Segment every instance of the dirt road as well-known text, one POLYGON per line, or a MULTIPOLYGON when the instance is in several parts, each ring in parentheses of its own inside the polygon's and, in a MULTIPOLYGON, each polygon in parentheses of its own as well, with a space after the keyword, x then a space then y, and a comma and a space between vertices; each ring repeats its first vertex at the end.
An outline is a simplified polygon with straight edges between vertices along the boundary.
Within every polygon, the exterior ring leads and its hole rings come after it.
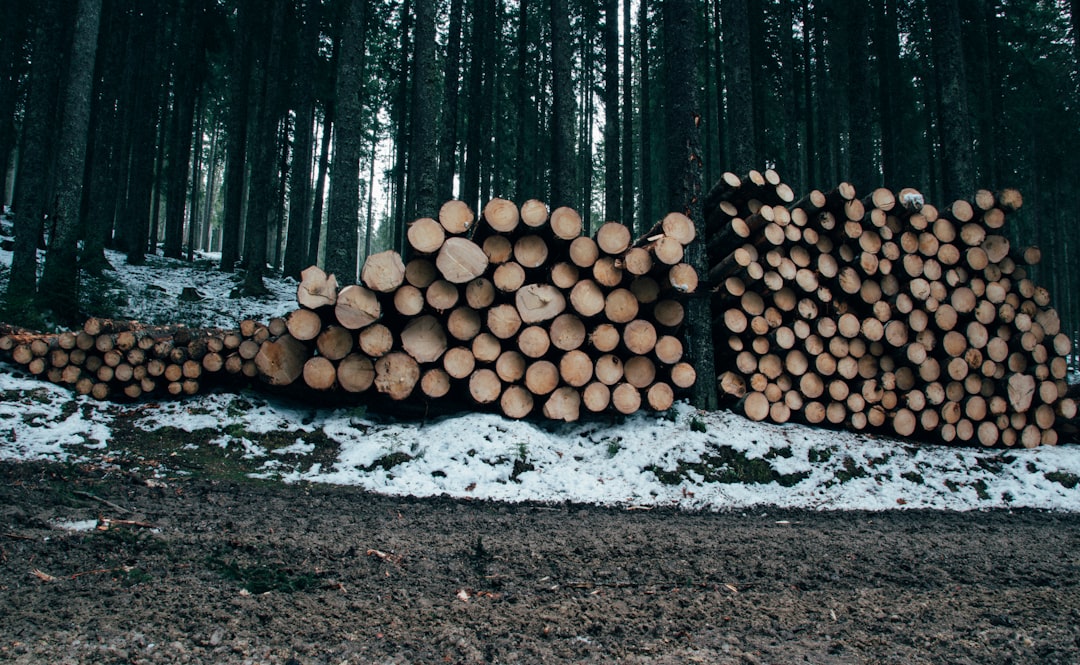
POLYGON ((718 514, 385 498, 346 488, 177 479, 152 488, 125 475, 67 466, 0 463, 0 661, 19 663, 629 663, 1080 663, 1080 516, 1025 511, 956 514, 927 512, 855 513, 766 512, 718 514), (56 524, 102 520, 90 531, 60 530, 56 524))

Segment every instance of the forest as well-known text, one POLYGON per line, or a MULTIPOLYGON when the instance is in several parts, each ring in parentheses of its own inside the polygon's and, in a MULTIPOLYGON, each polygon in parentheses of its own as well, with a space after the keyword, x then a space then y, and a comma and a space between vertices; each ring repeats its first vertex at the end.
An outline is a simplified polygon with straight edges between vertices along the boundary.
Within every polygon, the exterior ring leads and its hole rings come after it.
POLYGON ((1080 178, 1080 0, 665 0, 43 0, 0 3, 0 160, 6 165, 2 199, 13 215, 12 263, 3 294, 3 320, 72 322, 94 312, 79 312, 80 277, 108 271, 107 247, 137 265, 151 253, 188 261, 212 251, 221 271, 238 271, 244 292, 259 293, 267 274, 294 276, 313 263, 353 284, 366 257, 389 248, 403 250, 408 222, 436 215, 441 203, 456 197, 478 211, 493 197, 577 207, 587 233, 614 219, 642 234, 670 210, 700 220, 703 195, 725 173, 774 168, 797 193, 849 183, 863 196, 878 187, 917 189, 934 203, 973 198, 977 189, 1017 188, 1026 200, 1008 229, 1014 243, 1041 246, 1044 258, 1030 276, 1050 290, 1065 331, 1075 338, 1080 322, 1074 193, 1080 178))

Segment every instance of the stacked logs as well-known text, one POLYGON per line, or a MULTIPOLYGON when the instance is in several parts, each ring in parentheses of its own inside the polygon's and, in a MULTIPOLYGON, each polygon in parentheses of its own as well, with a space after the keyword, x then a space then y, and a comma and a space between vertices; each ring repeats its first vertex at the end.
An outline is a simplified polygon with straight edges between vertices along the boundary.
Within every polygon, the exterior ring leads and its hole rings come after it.
POLYGON ((553 210, 533 199, 520 206, 495 198, 484 207, 481 220, 460 200, 444 203, 437 218, 416 219, 408 228, 409 261, 393 250, 368 256, 359 283, 339 287, 335 278, 314 265, 302 272, 295 310, 264 325, 247 319, 234 331, 199 330, 90 319, 81 331, 47 335, 9 330, 0 339, 0 348, 31 373, 98 398, 194 394, 203 386, 231 378, 252 379, 294 391, 345 396, 371 391, 395 401, 414 399, 496 406, 506 415, 518 419, 537 411, 549 419, 576 421, 582 411, 632 413, 643 407, 666 411, 679 391, 692 387, 697 373, 683 358, 681 296, 697 290, 698 274, 682 260, 685 246, 697 237, 693 222, 682 214, 672 213, 636 242, 627 227, 614 221, 603 224, 590 236, 582 235, 582 217, 569 206, 553 210))
POLYGON ((847 182, 828 192, 814 191, 796 201, 792 191, 772 170, 739 176, 728 172, 710 192, 705 203, 718 366, 731 366, 719 375, 719 387, 750 419, 782 423, 793 420, 859 430, 872 429, 939 441, 1031 446, 1058 442, 1055 423, 1076 418, 1076 401, 1066 397, 1067 358, 1072 346, 1046 291, 1031 281, 1027 268, 1039 262, 1038 248, 1013 248, 1004 233, 1008 216, 1023 204, 1019 191, 1008 189, 996 195, 981 189, 972 201, 956 200, 941 210, 925 202, 919 191, 877 189, 861 199, 847 182))
POLYGON ((682 361, 683 345, 678 333, 685 312, 678 296, 697 289, 697 273, 682 261, 684 248, 696 235, 693 223, 682 214, 671 214, 635 243, 629 228, 618 222, 603 223, 592 236, 582 235, 582 219, 574 209, 564 206, 550 212, 544 203, 532 199, 521 206, 497 197, 485 206, 478 224, 472 211, 460 201, 449 201, 440 208, 439 218, 420 218, 408 226, 409 261, 392 250, 370 256, 365 263, 359 284, 338 288, 334 277, 313 266, 304 271, 298 290, 298 308, 286 317, 288 334, 269 341, 257 361, 260 373, 271 384, 286 385, 301 381, 312 390, 376 391, 393 399, 455 400, 467 395, 471 405, 496 405, 507 417, 522 418, 537 410, 550 419, 576 421, 581 411, 633 413, 643 406, 660 411, 671 407, 677 391, 690 387, 697 377, 691 365, 682 361))
POLYGON ((252 377, 256 374, 253 359, 262 341, 270 337, 269 328, 246 320, 238 331, 207 329, 196 330, 180 326, 146 326, 137 322, 89 318, 80 330, 46 334, 10 329, 0 330, 0 349, 30 373, 56 384, 68 386, 79 394, 92 396, 98 399, 123 398, 134 399, 154 395, 192 395, 200 392, 205 383, 219 384, 229 376, 252 377))

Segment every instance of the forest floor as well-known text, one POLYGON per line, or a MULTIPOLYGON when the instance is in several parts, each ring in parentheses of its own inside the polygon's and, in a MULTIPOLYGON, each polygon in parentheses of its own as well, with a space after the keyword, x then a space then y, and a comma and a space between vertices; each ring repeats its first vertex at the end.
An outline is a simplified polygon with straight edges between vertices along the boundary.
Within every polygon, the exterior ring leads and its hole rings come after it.
POLYGON ((548 503, 504 503, 443 498, 384 497, 352 487, 191 476, 161 480, 92 463, 1 462, 0 475, 0 661, 16 663, 521 663, 586 662, 663 663, 1080 663, 1080 514, 1030 510, 841 512, 772 509, 708 512, 548 503))

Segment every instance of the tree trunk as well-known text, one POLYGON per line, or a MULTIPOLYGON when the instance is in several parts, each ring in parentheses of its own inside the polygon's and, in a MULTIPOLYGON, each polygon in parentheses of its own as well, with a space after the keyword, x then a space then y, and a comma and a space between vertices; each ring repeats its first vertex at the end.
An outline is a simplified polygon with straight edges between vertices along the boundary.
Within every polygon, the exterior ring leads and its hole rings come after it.
POLYGON ((437 182, 439 164, 438 137, 437 133, 438 109, 442 104, 439 74, 436 61, 436 40, 435 29, 436 13, 435 0, 416 0, 416 32, 414 42, 414 75, 412 97, 411 134, 410 138, 412 166, 409 180, 414 184, 415 198, 406 222, 419 217, 435 217, 438 211, 437 182))
POLYGON ((549 201, 552 208, 574 204, 574 188, 576 181, 576 161, 574 143, 574 92, 572 74, 572 37, 567 0, 550 0, 551 27, 552 79, 552 91, 553 103, 551 123, 552 174, 551 193, 549 201))
POLYGON ((9 307, 29 306, 36 290, 37 252, 42 235, 45 214, 48 209, 49 169, 53 134, 50 130, 56 113, 56 89, 60 82, 62 49, 58 48, 55 41, 61 33, 60 6, 55 0, 48 0, 37 4, 34 13, 34 33, 32 39, 32 55, 22 141, 19 153, 18 177, 15 195, 15 241, 7 293, 9 307))
POLYGON ((101 0, 79 0, 64 103, 64 118, 58 139, 57 194, 53 221, 54 227, 39 291, 39 302, 53 311, 62 322, 71 323, 77 318, 79 309, 78 241, 81 228, 80 220, 86 150, 88 140, 94 67, 101 11, 101 0))
POLYGON ((171 66, 174 78, 172 111, 170 115, 169 143, 165 190, 166 198, 165 236, 163 252, 165 257, 181 258, 187 193, 195 112, 195 108, 203 75, 202 50, 197 38, 199 32, 197 24, 199 10, 195 5, 195 0, 181 0, 176 17, 176 48, 171 66))
POLYGON ((315 0, 307 0, 304 4, 305 11, 301 36, 298 47, 297 67, 299 71, 293 82, 296 118, 293 156, 290 174, 290 188, 289 215, 283 262, 283 276, 299 277, 301 271, 307 264, 307 240, 311 222, 312 195, 311 172, 315 95, 313 78, 309 74, 315 67, 319 42, 320 3, 315 0))
POLYGON ((975 188, 975 172, 968 103, 967 81, 964 67, 959 0, 942 0, 928 3, 933 50, 933 58, 937 75, 938 106, 937 110, 942 154, 938 160, 942 167, 942 184, 944 201, 969 197, 975 188))
POLYGON ((741 174, 758 166, 754 140, 755 134, 753 98, 753 76, 750 53, 748 0, 721 0, 723 24, 724 58, 726 85, 728 92, 727 117, 727 133, 731 142, 729 153, 730 161, 728 168, 741 174))
POLYGON ((236 34, 229 61, 230 81, 228 92, 229 101, 226 122, 227 143, 224 176, 225 199, 223 212, 220 269, 225 272, 232 272, 240 256, 240 245, 245 184, 246 156, 248 148, 249 72, 252 54, 249 24, 253 19, 249 13, 259 10, 246 2, 239 2, 238 6, 236 34))
MULTIPOLYGON (((437 183, 438 198, 445 201, 454 198, 454 177, 456 170, 458 131, 458 111, 461 63, 462 16, 463 0, 451 0, 443 99, 437 183)), ((524 16, 526 2, 522 1, 521 10, 524 16)), ((525 113, 522 107, 518 112, 525 113)))
POLYGON ((325 267, 327 272, 335 273, 341 284, 355 284, 358 268, 359 162, 363 135, 361 123, 363 109, 362 84, 363 78, 367 3, 363 0, 351 0, 348 4, 340 41, 335 96, 334 159, 331 179, 325 267))
POLYGON ((604 50, 605 54, 604 89, 605 123, 604 127, 605 193, 605 204, 604 221, 614 220, 625 221, 623 217, 621 185, 622 171, 620 163, 621 154, 620 147, 621 138, 619 104, 620 100, 619 89, 619 0, 604 0, 604 50))
MULTIPOLYGON (((666 92, 667 172, 669 209, 682 212, 692 220, 702 221, 702 180, 701 141, 698 123, 700 112, 697 85, 698 76, 696 54, 698 46, 694 0, 668 0, 664 5, 665 79, 668 85, 666 92)), ((695 405, 704 409, 716 409, 717 400, 713 353, 710 302, 707 298, 693 298, 688 305, 686 333, 691 362, 699 374, 710 379, 696 382, 692 398, 695 405)), ((705 274, 708 269, 703 242, 688 245, 686 261, 701 274, 705 274)))

